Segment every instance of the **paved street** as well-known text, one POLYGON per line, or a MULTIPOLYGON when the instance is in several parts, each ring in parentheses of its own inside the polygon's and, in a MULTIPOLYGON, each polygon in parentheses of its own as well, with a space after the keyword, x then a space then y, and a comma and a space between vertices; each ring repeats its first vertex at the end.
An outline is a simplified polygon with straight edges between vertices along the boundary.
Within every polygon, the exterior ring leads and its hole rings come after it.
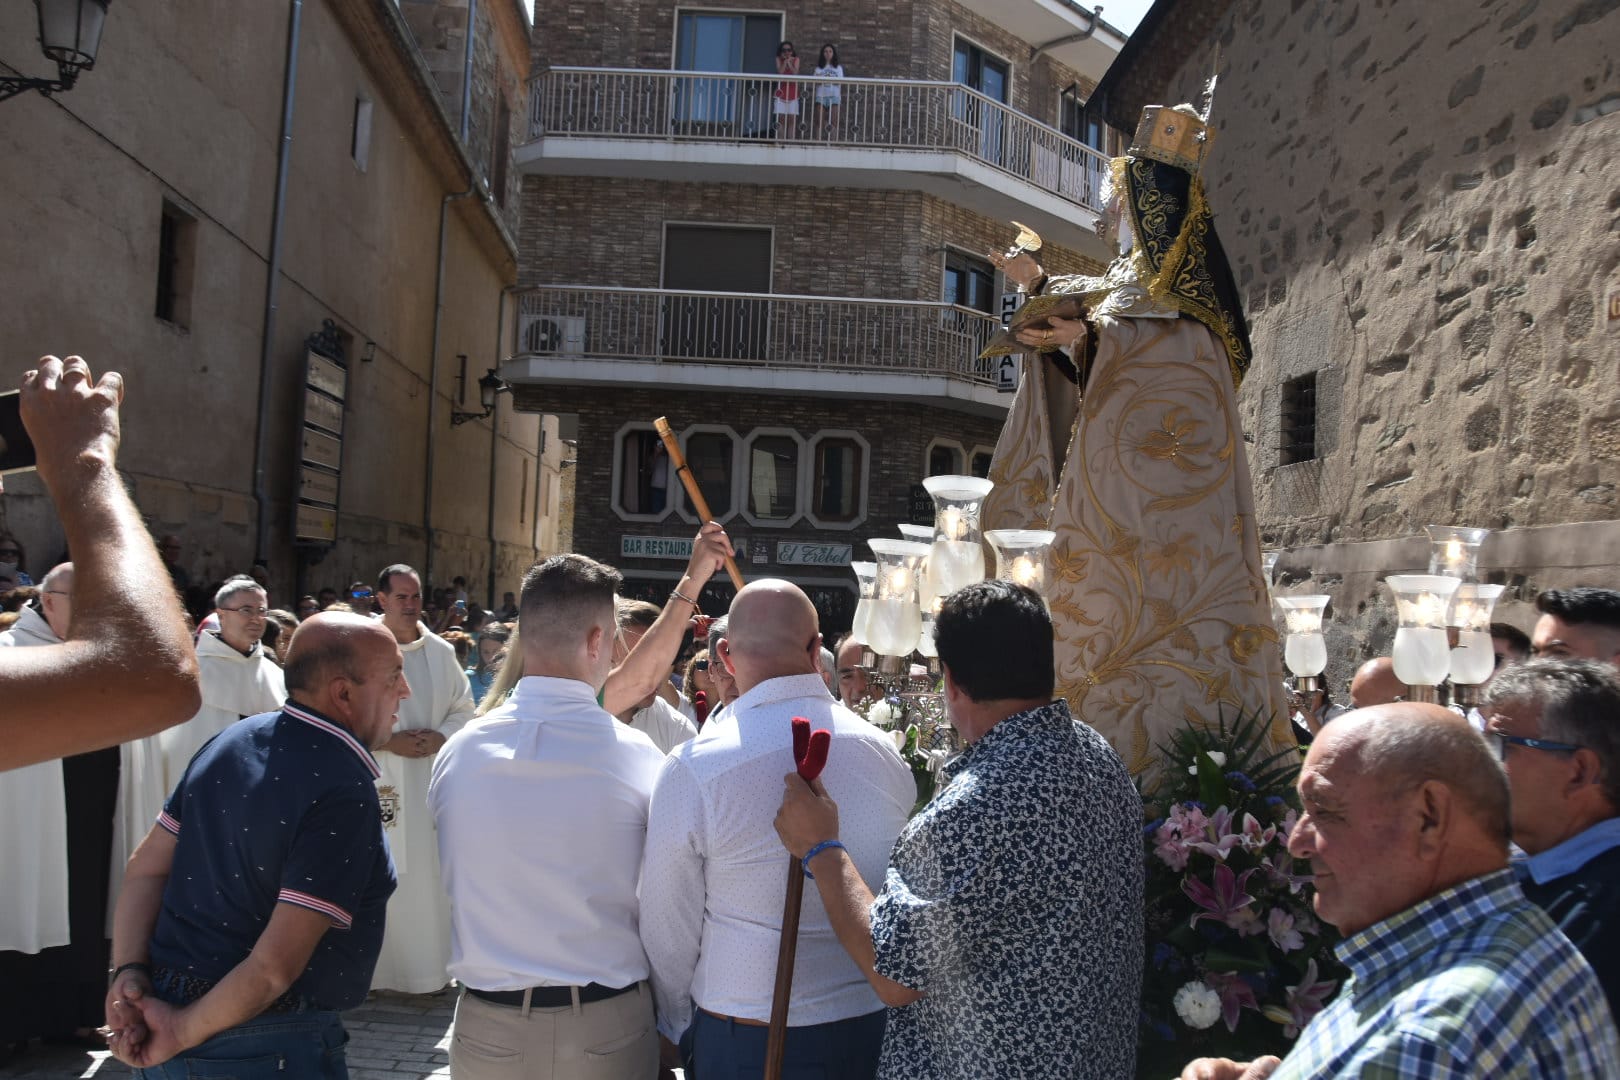
MULTIPOLYGON (((353 1080, 423 1080, 448 1077, 448 1031, 452 1019, 454 996, 450 991, 439 997, 381 994, 343 1017, 351 1037, 347 1063, 353 1080)), ((38 1046, 26 1057, 0 1071, 5 1080, 36 1078, 58 1080, 86 1077, 101 1079, 131 1077, 131 1071, 106 1053, 38 1046)))

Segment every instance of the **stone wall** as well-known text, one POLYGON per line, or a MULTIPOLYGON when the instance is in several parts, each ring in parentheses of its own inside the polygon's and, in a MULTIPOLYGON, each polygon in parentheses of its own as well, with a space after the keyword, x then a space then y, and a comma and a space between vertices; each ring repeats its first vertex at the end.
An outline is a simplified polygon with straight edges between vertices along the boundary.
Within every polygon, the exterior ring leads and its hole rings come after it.
POLYGON ((1620 142, 1620 68, 1613 59, 1620 15, 1614 0, 1491 0, 1473 4, 1308 0, 1236 0, 1207 41, 1178 41, 1173 11, 1157 44, 1188 57, 1159 100, 1195 100, 1218 40, 1223 71, 1216 103, 1217 134, 1204 176, 1245 299, 1257 356, 1240 396, 1265 542, 1289 550, 1295 591, 1326 589, 1354 628, 1338 661, 1388 648, 1387 591, 1362 562, 1370 549, 1389 559, 1385 573, 1422 564, 1423 545, 1393 542, 1432 522, 1515 530, 1484 548, 1485 574, 1512 585, 1509 608, 1527 626, 1523 605, 1538 588, 1577 581, 1614 585, 1620 572, 1620 545, 1571 557, 1572 523, 1613 520, 1620 509, 1620 335, 1603 315, 1607 296, 1620 288, 1620 184, 1613 169, 1620 142), (1317 459, 1286 466, 1279 461, 1281 394, 1285 381, 1314 371, 1318 380, 1317 459))

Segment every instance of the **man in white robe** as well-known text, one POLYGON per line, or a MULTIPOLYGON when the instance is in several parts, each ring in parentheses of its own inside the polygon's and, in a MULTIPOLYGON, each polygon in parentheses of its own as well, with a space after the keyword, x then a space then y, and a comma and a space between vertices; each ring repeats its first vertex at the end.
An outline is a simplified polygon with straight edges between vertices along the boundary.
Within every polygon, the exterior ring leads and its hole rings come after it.
POLYGON ((202 630, 196 645, 203 703, 200 711, 188 722, 166 730, 159 735, 164 761, 163 792, 173 791, 194 755, 208 740, 242 718, 280 709, 286 698, 282 672, 261 646, 268 606, 266 593, 253 578, 240 574, 227 580, 217 592, 215 613, 219 619, 219 630, 202 630))
POLYGON ((393 736, 375 755, 382 774, 377 781, 385 827, 399 884, 389 902, 382 948, 371 988, 417 994, 435 992, 447 986, 450 954, 450 905, 441 880, 435 823, 426 801, 434 757, 450 735, 465 725, 476 709, 470 685, 452 645, 419 622, 422 605, 420 577, 411 567, 396 563, 380 573, 376 592, 384 623, 399 643, 412 696, 401 704, 393 736))
MULTIPOLYGON (((0 772, 0 820, 12 826, 0 831, 0 882, 0 951, 32 954, 69 943, 67 836, 67 821, 63 768, 60 758, 0 772)), ((68 628, 68 605, 62 602, 72 587, 71 563, 52 570, 41 583, 43 614, 26 606, 12 628, 0 634, 0 648, 44 646, 62 643, 68 628)))

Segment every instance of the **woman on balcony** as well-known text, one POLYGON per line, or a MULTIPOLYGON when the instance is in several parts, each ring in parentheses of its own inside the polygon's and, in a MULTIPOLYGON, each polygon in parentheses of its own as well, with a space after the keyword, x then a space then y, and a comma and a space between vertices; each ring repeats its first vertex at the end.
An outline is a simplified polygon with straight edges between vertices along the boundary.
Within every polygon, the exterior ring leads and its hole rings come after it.
POLYGON ((779 74, 794 76, 794 81, 777 82, 774 94, 774 110, 779 138, 792 139, 796 137, 796 123, 799 111, 799 88, 796 78, 800 69, 800 62, 793 44, 788 41, 782 41, 776 57, 776 66, 779 74))
MULTIPOLYGON (((841 99, 841 87, 826 83, 818 83, 814 89, 815 115, 811 135, 813 139, 824 131, 826 139, 830 141, 836 138, 841 99)), ((836 46, 826 42, 822 47, 814 74, 817 78, 842 79, 845 75, 836 46)))

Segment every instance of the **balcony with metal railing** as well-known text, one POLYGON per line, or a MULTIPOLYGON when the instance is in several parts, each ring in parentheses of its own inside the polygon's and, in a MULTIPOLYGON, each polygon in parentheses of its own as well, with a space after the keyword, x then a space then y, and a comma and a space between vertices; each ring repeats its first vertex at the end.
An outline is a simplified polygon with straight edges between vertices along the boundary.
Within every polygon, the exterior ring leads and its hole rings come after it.
POLYGON ((1000 416, 1010 399, 997 391, 997 363, 976 359, 1000 322, 985 311, 944 303, 793 295, 545 285, 519 291, 510 357, 499 374, 522 395, 527 388, 570 386, 677 386, 690 389, 726 389, 822 397, 933 401, 968 412, 1000 416))
POLYGON ((925 190, 993 217, 1022 219, 1053 241, 1094 255, 1098 194, 1107 166, 1107 157, 1061 132, 962 84, 919 80, 782 78, 776 76, 660 70, 556 67, 535 76, 530 83, 528 140, 514 155, 520 168, 536 174, 606 176, 670 180, 925 190), (779 90, 794 86, 799 112, 790 131, 774 110, 779 90), (836 90, 836 109, 827 107, 836 90))

